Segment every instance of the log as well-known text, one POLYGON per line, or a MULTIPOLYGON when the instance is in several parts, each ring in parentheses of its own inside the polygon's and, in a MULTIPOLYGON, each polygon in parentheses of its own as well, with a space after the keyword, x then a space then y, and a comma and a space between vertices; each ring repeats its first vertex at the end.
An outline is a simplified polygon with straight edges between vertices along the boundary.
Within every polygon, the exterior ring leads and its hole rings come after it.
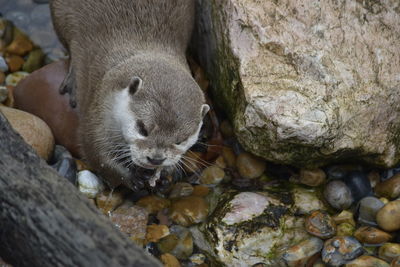
POLYGON ((96 208, 85 196, 81 195, 77 189, 64 178, 60 176, 43 160, 38 157, 30 146, 26 144, 18 134, 14 132, 6 119, 0 112, 0 257, 15 267, 20 266, 113 266, 138 266, 143 267, 152 266, 161 266, 157 260, 137 246, 122 233, 103 215, 96 208))

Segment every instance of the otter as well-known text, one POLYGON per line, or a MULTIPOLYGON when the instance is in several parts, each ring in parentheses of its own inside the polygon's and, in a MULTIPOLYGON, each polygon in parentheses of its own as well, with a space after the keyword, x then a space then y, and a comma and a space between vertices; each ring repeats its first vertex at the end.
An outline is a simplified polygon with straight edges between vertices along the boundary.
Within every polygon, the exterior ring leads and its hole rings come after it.
POLYGON ((161 169, 179 165, 183 155, 197 141, 203 118, 209 109, 202 91, 192 77, 186 58, 186 52, 194 24, 195 0, 66 0, 50 0, 50 6, 54 28, 59 38, 70 54, 69 71, 60 89, 60 93, 70 93, 71 105, 77 107, 79 115, 79 139, 82 157, 113 188, 122 184, 136 191, 142 183, 135 173, 134 168, 155 169, 157 175, 161 169))

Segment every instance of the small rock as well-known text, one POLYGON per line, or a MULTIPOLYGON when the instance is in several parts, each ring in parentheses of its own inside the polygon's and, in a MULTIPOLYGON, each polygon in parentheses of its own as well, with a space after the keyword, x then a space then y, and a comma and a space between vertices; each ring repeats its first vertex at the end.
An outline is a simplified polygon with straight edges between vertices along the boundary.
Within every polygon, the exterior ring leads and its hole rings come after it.
POLYGON ((382 198, 379 198, 380 201, 385 204, 389 203, 389 200, 386 198, 380 197, 382 198))
POLYGON ((77 178, 77 169, 76 164, 74 159, 70 158, 63 158, 51 165, 58 173, 60 176, 64 177, 73 184, 75 185, 77 178))
POLYGON ((103 214, 110 215, 110 213, 123 203, 124 199, 124 195, 123 191, 117 189, 113 191, 107 190, 105 190, 97 195, 96 198, 96 203, 98 207, 103 213, 103 214))
POLYGON ((5 49, 8 53, 20 56, 23 56, 30 52, 33 48, 33 44, 32 43, 26 35, 21 33, 15 34, 14 32, 14 39, 9 46, 5 49))
POLYGON ((326 185, 324 192, 324 196, 327 201, 330 205, 336 209, 341 210, 347 209, 351 206, 353 202, 353 198, 350 190, 344 182, 337 180, 333 180, 326 185))
POLYGON ((368 178, 370 182, 372 188, 374 188, 380 181, 380 176, 379 172, 375 171, 372 171, 368 173, 368 178))
POLYGON ((225 174, 224 170, 217 166, 210 166, 205 169, 202 172, 200 176, 200 182, 203 184, 210 184, 214 185, 218 184, 224 179, 225 175, 225 174))
POLYGON ((192 195, 194 196, 203 197, 207 196, 210 192, 210 190, 207 186, 201 185, 197 185, 192 189, 194 189, 192 195))
POLYGON ((221 154, 224 159, 224 160, 228 167, 233 168, 237 167, 236 166, 236 156, 232 148, 224 146, 222 149, 221 154))
POLYGON ((310 186, 314 186, 312 187, 318 186, 324 183, 326 179, 326 175, 324 171, 320 169, 301 169, 300 172, 300 177, 299 179, 300 183, 310 186))
POLYGON ((355 238, 346 236, 344 237, 335 237, 326 241, 323 248, 322 253, 322 258, 323 262, 333 267, 338 267, 359 256, 363 253, 363 249, 361 245, 355 238))
POLYGON ((346 264, 345 267, 390 267, 390 265, 384 261, 378 258, 372 256, 364 255, 346 264))
POLYGON ((400 256, 400 244, 396 243, 384 243, 379 249, 379 257, 384 260, 388 262, 390 262, 394 260, 395 258, 400 256))
POLYGON ((390 202, 380 209, 377 214, 376 219, 379 226, 384 230, 389 232, 399 230, 400 228, 400 200, 396 200, 390 202))
POLYGON ((189 258, 189 259, 192 263, 196 264, 196 266, 201 264, 205 264, 204 263, 206 259, 206 256, 205 255, 200 253, 198 253, 191 255, 189 258))
POLYGON ((349 172, 354 171, 362 171, 362 167, 357 165, 348 165, 342 164, 344 165, 335 165, 329 166, 326 170, 327 175, 329 179, 345 179, 349 172))
POLYGON ((0 110, 4 115, 7 119, 11 125, 13 129, 21 135, 25 142, 32 146, 32 147, 36 152, 39 156, 46 160, 49 159, 54 147, 54 138, 50 129, 41 119, 33 115, 19 110, 6 107, 0 105, 0 110))
POLYGON ((170 233, 168 226, 164 225, 151 224, 153 225, 147 225, 146 238, 146 242, 157 242, 162 238, 168 236, 170 233))
POLYGON ((176 223, 183 226, 190 226, 190 225, 202 222, 205 220, 208 214, 208 204, 203 198, 195 196, 187 196, 189 197, 184 197, 173 201, 170 210, 170 218, 176 223))
POLYGON ((223 169, 227 168, 227 164, 225 162, 224 158, 222 156, 218 156, 214 163, 217 166, 222 169, 223 169))
POLYGON ((374 197, 364 197, 358 204, 358 222, 364 224, 368 225, 375 226, 377 225, 376 220, 376 215, 379 210, 384 206, 384 203, 380 200, 374 197))
POLYGON ((193 240, 192 236, 190 232, 187 228, 177 225, 170 227, 171 234, 163 238, 159 241, 158 246, 159 250, 163 253, 171 253, 179 259, 187 259, 193 252, 193 240))
POLYGON ((306 266, 306 264, 310 257, 321 251, 321 250, 323 246, 323 241, 320 239, 315 237, 311 237, 311 238, 304 241, 296 245, 289 248, 283 255, 283 259, 289 267, 304 266, 306 266))
POLYGON ((236 164, 237 168, 239 172, 242 177, 248 179, 252 179, 260 177, 264 172, 266 169, 266 161, 249 153, 245 152, 246 153, 242 153, 237 157, 236 164))
POLYGON ((6 61, 3 56, 0 56, 0 71, 4 73, 7 72, 8 72, 9 68, 6 62, 6 61))
POLYGON ((3 103, 8 97, 9 92, 7 87, 5 86, 0 86, 0 103, 3 103))
POLYGON ((25 62, 23 58, 20 56, 15 55, 11 55, 6 57, 6 61, 8 65, 10 73, 11 72, 15 72, 20 70, 25 62))
POLYGON ((151 214, 156 214, 160 211, 164 209, 169 207, 171 203, 169 200, 153 195, 149 195, 142 198, 136 203, 137 205, 145 208, 151 214))
POLYGON ((111 213, 110 219, 122 232, 128 234, 132 239, 132 237, 136 240, 145 239, 148 219, 148 212, 144 208, 140 207, 134 205, 124 204, 111 213))
POLYGON ((182 182, 178 183, 176 183, 172 188, 170 193, 169 194, 169 198, 176 198, 188 196, 192 194, 193 190, 194 190, 192 185, 188 183, 182 182))
POLYGON ((376 195, 390 199, 394 199, 400 196, 400 172, 389 179, 386 180, 376 185, 375 190, 376 195))
POLYGON ((357 201, 367 196, 372 194, 372 190, 370 182, 367 176, 364 172, 360 171, 353 171, 349 173, 344 181, 349 188, 351 192, 352 196, 355 201, 357 201))
POLYGON ((89 171, 85 170, 78 173, 78 183, 79 191, 86 195, 89 198, 95 198, 98 194, 104 190, 104 185, 102 181, 94 174, 89 171))
POLYGON ((28 76, 29 76, 29 73, 20 71, 12 73, 11 73, 6 76, 6 85, 9 86, 16 86, 24 79, 28 76))
POLYGON ((353 226, 357 225, 356 224, 354 220, 353 213, 347 210, 344 210, 338 214, 334 216, 333 215, 333 220, 334 220, 336 224, 347 223, 353 226))
POLYGON ((225 120, 221 122, 220 126, 220 130, 222 134, 226 139, 234 137, 234 133, 233 128, 229 121, 227 120, 225 120))
POLYGON ((30 73, 38 69, 42 66, 44 58, 44 55, 41 49, 36 49, 30 52, 26 61, 23 65, 22 67, 23 71, 30 73))
POLYGON ((37 47, 38 46, 44 49, 49 49, 55 46, 57 40, 55 34, 46 29, 34 28, 33 29, 30 36, 31 36, 32 43, 33 41, 37 47))
POLYGON ((392 261, 390 266, 393 267, 400 267, 400 256, 398 257, 397 257, 392 261))
POLYGON ((33 9, 30 14, 31 21, 33 24, 40 25, 46 24, 50 19, 51 21, 49 5, 36 5, 33 9))
POLYGON ((355 226, 349 223, 345 223, 347 222, 343 223, 342 223, 337 226, 337 230, 336 235, 339 236, 352 236, 354 234, 355 230, 355 226))
POLYGON ((307 232, 315 236, 319 237, 323 239, 327 239, 332 237, 335 235, 336 231, 336 226, 333 220, 329 215, 327 212, 317 210, 313 212, 306 218, 305 223, 305 227, 307 232))
MULTIPOLYGON (((15 29, 22 28, 26 28, 29 24, 30 21, 28 16, 27 16, 25 12, 22 12, 18 10, 7 12, 5 16, 6 19, 13 22, 13 25, 14 23, 16 27, 14 27, 14 36, 16 31, 15 29)), ((19 1, 15 3, 21 4, 22 1, 19 1)))
POLYGON ((373 227, 367 226, 363 226, 356 230, 354 234, 354 238, 355 236, 360 242, 368 244, 379 244, 384 243, 389 241, 392 237, 391 235, 383 231, 373 227))
POLYGON ((295 187, 295 188, 291 190, 291 193, 294 204, 292 208, 296 214, 300 214, 303 215, 308 214, 315 210, 326 210, 326 206, 320 198, 319 193, 313 188, 295 187))
POLYGON ((160 259, 164 266, 165 267, 181 267, 181 265, 176 257, 171 254, 167 253, 161 255, 160 259))

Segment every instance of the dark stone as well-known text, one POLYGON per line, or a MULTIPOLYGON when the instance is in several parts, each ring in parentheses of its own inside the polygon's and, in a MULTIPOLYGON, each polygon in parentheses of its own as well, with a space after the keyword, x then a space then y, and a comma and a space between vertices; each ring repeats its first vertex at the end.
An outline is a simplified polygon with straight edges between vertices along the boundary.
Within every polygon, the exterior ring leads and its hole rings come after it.
POLYGON ((77 183, 76 182, 77 176, 77 168, 75 160, 71 158, 63 158, 52 166, 60 175, 64 177, 73 184, 77 183))
POLYGON ((381 182, 382 181, 384 181, 394 176, 395 174, 400 173, 400 165, 393 168, 384 170, 380 173, 381 182))
POLYGON ((352 171, 362 171, 362 167, 358 165, 333 165, 331 166, 330 166, 325 169, 325 173, 326 173, 328 178, 331 179, 345 179, 346 176, 352 171))
POLYGON ((372 195, 372 190, 371 185, 366 173, 365 172, 357 171, 352 171, 351 173, 350 171, 344 181, 346 184, 350 189, 353 197, 355 201, 357 201, 367 196, 372 195))

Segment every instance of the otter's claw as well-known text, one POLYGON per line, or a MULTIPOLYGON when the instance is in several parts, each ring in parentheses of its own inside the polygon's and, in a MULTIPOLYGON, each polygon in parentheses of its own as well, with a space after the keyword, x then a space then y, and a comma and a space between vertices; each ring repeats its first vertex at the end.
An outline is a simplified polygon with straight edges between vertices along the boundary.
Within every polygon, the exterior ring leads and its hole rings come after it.
POLYGON ((70 105, 73 109, 74 108, 77 106, 76 97, 76 85, 74 72, 72 68, 71 64, 70 64, 68 72, 61 85, 59 89, 60 94, 64 95, 64 94, 68 93, 69 95, 70 101, 70 105))

